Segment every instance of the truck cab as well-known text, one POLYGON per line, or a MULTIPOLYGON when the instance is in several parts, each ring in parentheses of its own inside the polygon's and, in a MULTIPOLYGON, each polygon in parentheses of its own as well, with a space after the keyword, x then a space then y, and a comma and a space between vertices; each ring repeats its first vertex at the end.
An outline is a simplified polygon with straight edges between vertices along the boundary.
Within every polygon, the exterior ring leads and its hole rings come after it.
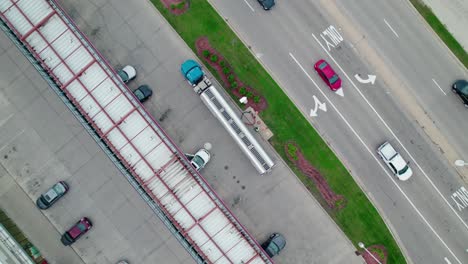
POLYGON ((181 66, 181 72, 186 79, 192 86, 196 86, 199 82, 203 80, 204 75, 205 75, 199 64, 195 61, 193 60, 186 60, 181 66))

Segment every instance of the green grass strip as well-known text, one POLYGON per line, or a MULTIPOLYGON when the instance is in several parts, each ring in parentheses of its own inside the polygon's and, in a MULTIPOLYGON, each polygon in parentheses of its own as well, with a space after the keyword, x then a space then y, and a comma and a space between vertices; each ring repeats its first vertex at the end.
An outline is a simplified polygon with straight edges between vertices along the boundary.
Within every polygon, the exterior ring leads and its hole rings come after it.
POLYGON ((426 21, 432 28, 440 38, 453 53, 461 62, 468 69, 468 55, 462 46, 453 36, 447 29, 444 24, 440 21, 432 11, 431 8, 426 5, 420 0, 410 0, 410 1, 416 9, 426 21))
MULTIPOLYGON (((221 53, 232 66, 237 75, 242 81, 258 90, 267 99, 269 107, 260 115, 275 135, 270 141, 273 146, 305 185, 323 206, 355 246, 360 240, 369 246, 374 244, 383 245, 388 251, 388 263, 395 263, 402 264, 406 263, 405 259, 387 227, 377 211, 367 198, 344 166, 315 130, 278 85, 274 81, 230 28, 206 0, 191 0, 190 9, 184 14, 177 16, 172 15, 159 0, 152 0, 152 2, 195 53, 195 41, 201 36, 207 36, 212 46, 221 53), (299 171, 288 159, 283 146, 291 140, 297 143, 306 157, 324 176, 335 193, 343 195, 347 201, 346 207, 340 211, 330 210, 310 179, 299 171)), ((211 69, 213 74, 222 82, 216 72, 211 69)))

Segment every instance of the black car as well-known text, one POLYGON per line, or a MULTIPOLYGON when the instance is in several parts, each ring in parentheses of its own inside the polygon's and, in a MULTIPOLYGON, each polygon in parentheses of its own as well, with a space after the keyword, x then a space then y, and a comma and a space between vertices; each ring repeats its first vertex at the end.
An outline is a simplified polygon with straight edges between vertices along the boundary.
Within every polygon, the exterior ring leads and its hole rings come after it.
POLYGON ((147 85, 142 85, 135 90, 133 92, 140 102, 144 102, 145 101, 152 95, 152 91, 150 87, 147 85))
POLYGON ((265 10, 269 10, 275 5, 275 1, 273 0, 258 0, 258 1, 263 8, 265 10))
POLYGON ((452 86, 452 91, 460 96, 464 104, 464 106, 468 108, 468 81, 464 80, 457 80, 452 86))
POLYGON ((269 238, 269 239, 262 244, 262 247, 269 256, 270 257, 272 257, 279 254, 282 249, 286 246, 286 241, 284 237, 280 234, 278 233, 273 233, 269 238))
POLYGON ((67 184, 63 181, 60 181, 51 187, 48 191, 43 194, 37 199, 36 204, 40 209, 46 209, 50 207, 60 198, 67 193, 67 192, 69 188, 67 184))

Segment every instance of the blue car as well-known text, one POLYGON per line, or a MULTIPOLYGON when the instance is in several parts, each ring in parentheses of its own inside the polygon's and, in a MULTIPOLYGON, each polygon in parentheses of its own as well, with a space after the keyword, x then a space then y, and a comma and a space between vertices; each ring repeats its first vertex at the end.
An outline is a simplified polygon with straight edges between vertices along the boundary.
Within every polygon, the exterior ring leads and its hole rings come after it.
POLYGON ((275 1, 273 0, 258 0, 258 1, 263 8, 265 10, 269 10, 275 5, 275 1))

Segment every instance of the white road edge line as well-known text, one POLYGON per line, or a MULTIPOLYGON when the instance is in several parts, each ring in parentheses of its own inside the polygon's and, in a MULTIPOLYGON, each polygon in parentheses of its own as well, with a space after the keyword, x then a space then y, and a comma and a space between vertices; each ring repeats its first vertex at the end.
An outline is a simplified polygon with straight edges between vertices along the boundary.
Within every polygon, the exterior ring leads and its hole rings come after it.
POLYGON ((246 1, 248 0, 244 0, 244 2, 248 5, 252 12, 255 12, 254 8, 246 1))
POLYGON ((386 20, 387 19, 383 19, 385 23, 396 36, 398 39, 399 37, 399 36, 396 32, 386 20))
POLYGON ((447 95, 440 86, 435 80, 436 79, 432 79, 432 80, 434 83, 441 91, 444 95, 447 95))
POLYGON ((444 259, 445 260, 447 264, 451 264, 451 263, 446 256, 444 259))
POLYGON ((331 55, 324 47, 322 44, 314 34, 312 34, 316 41, 339 68, 350 82, 356 90, 368 105, 373 111, 379 119, 385 126, 387 129, 408 155, 410 158, 423 174, 427 180, 449 207, 452 211, 458 218, 468 231, 468 226, 448 201, 443 195, 430 178, 427 174, 422 168, 413 156, 403 144, 393 131, 364 95, 354 82, 349 76, 331 55))

